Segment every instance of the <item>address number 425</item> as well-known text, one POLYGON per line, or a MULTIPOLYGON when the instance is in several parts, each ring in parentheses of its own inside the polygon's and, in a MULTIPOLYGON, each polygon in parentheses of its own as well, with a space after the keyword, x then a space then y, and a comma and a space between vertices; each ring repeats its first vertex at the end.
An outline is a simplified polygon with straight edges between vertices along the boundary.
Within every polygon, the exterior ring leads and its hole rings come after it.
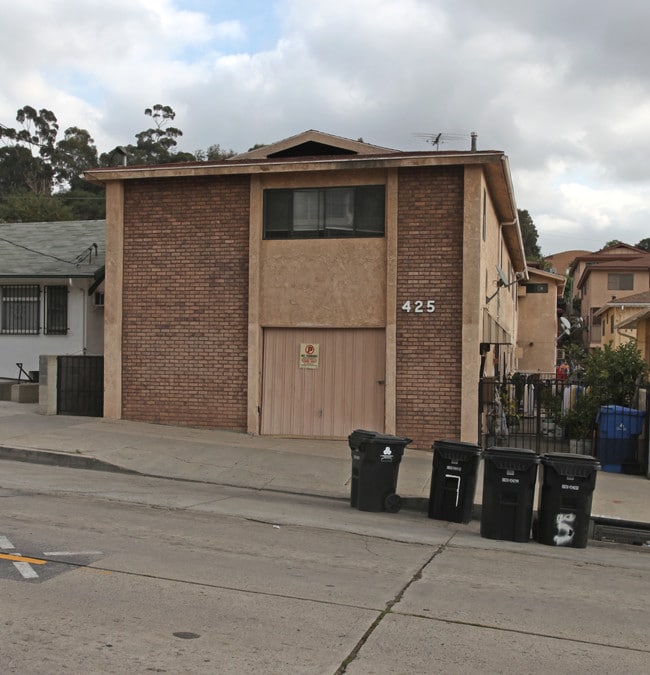
POLYGON ((414 312, 415 313, 433 313, 435 310, 435 300, 414 300, 416 301, 407 300, 401 307, 402 310, 408 313, 414 312))

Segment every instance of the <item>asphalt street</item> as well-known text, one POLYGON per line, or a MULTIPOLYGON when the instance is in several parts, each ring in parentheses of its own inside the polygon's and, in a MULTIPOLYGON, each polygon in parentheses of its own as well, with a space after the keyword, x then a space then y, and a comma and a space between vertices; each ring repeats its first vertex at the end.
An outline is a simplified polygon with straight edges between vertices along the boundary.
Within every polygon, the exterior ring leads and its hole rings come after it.
POLYGON ((650 655, 647 636, 650 614, 647 589, 650 567, 650 548, 592 542, 586 549, 555 548, 539 544, 497 541, 480 538, 477 521, 458 526, 433 520, 414 510, 397 514, 360 512, 340 499, 186 481, 6 461, 0 462, 0 581, 3 672, 15 673, 364 673, 646 673, 650 655), (28 565, 36 576, 24 576, 15 563, 28 565))

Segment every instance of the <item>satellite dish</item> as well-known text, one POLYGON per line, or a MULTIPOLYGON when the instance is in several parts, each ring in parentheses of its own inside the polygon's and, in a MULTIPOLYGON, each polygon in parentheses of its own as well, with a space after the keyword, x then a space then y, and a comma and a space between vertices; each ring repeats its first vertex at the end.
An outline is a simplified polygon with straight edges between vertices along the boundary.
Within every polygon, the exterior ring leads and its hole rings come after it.
POLYGON ((562 329, 562 332, 559 334, 557 339, 571 334, 571 325, 568 319, 564 317, 560 317, 559 321, 562 329))
POLYGON ((496 265, 496 268, 499 279, 498 281, 501 285, 506 286, 509 284, 509 281, 501 267, 498 265, 496 265))

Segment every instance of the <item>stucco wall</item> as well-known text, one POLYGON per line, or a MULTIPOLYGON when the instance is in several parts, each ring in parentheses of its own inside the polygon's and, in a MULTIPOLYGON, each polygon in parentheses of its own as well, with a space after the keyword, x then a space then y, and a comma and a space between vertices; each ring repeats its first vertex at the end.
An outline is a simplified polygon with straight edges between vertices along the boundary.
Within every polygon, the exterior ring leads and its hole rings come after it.
POLYGON ((262 245, 261 268, 261 323, 266 326, 373 327, 384 327, 386 319, 385 303, 386 289, 386 244, 384 238, 368 239, 297 240, 291 241, 265 241, 262 245))
POLYGON ((545 283, 548 287, 548 293, 526 293, 525 286, 520 288, 518 346, 522 349, 517 368, 522 372, 531 373, 543 372, 548 373, 554 372, 556 363, 557 305, 557 285, 552 281, 531 275, 530 283, 545 283))
MULTIPOLYGON (((493 344, 487 356, 484 367, 484 376, 492 376, 497 370, 503 375, 504 363, 506 370, 513 371, 517 366, 516 352, 515 348, 517 337, 517 307, 518 303, 516 283, 507 288, 496 285, 499 278, 497 266, 501 268, 508 281, 515 280, 515 273, 503 235, 502 226, 495 212, 487 186, 483 180, 481 186, 481 219, 485 218, 485 226, 481 222, 480 235, 481 244, 480 267, 481 307, 485 308, 491 319, 507 333, 508 344, 493 344)), ((490 342, 494 336, 484 334, 479 341, 490 342)))
MULTIPOLYGON (((262 241, 259 254, 260 322, 262 326, 378 327, 386 325, 386 238, 369 238, 262 241)), ((264 176, 253 198, 261 202, 264 189, 344 186, 349 185, 386 185, 388 173, 384 170, 365 170, 307 174, 289 174, 264 176)), ((257 237, 262 238, 261 207, 258 221, 250 224, 257 237)))

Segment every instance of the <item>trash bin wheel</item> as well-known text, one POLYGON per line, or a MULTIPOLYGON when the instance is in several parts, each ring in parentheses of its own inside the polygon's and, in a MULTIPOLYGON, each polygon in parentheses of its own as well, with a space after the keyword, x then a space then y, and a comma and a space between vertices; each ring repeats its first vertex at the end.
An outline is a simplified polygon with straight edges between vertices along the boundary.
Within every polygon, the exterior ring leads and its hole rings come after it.
POLYGON ((394 493, 390 493, 385 497, 384 502, 384 507, 387 512, 393 513, 397 513, 400 509, 402 505, 402 498, 398 495, 394 493))

